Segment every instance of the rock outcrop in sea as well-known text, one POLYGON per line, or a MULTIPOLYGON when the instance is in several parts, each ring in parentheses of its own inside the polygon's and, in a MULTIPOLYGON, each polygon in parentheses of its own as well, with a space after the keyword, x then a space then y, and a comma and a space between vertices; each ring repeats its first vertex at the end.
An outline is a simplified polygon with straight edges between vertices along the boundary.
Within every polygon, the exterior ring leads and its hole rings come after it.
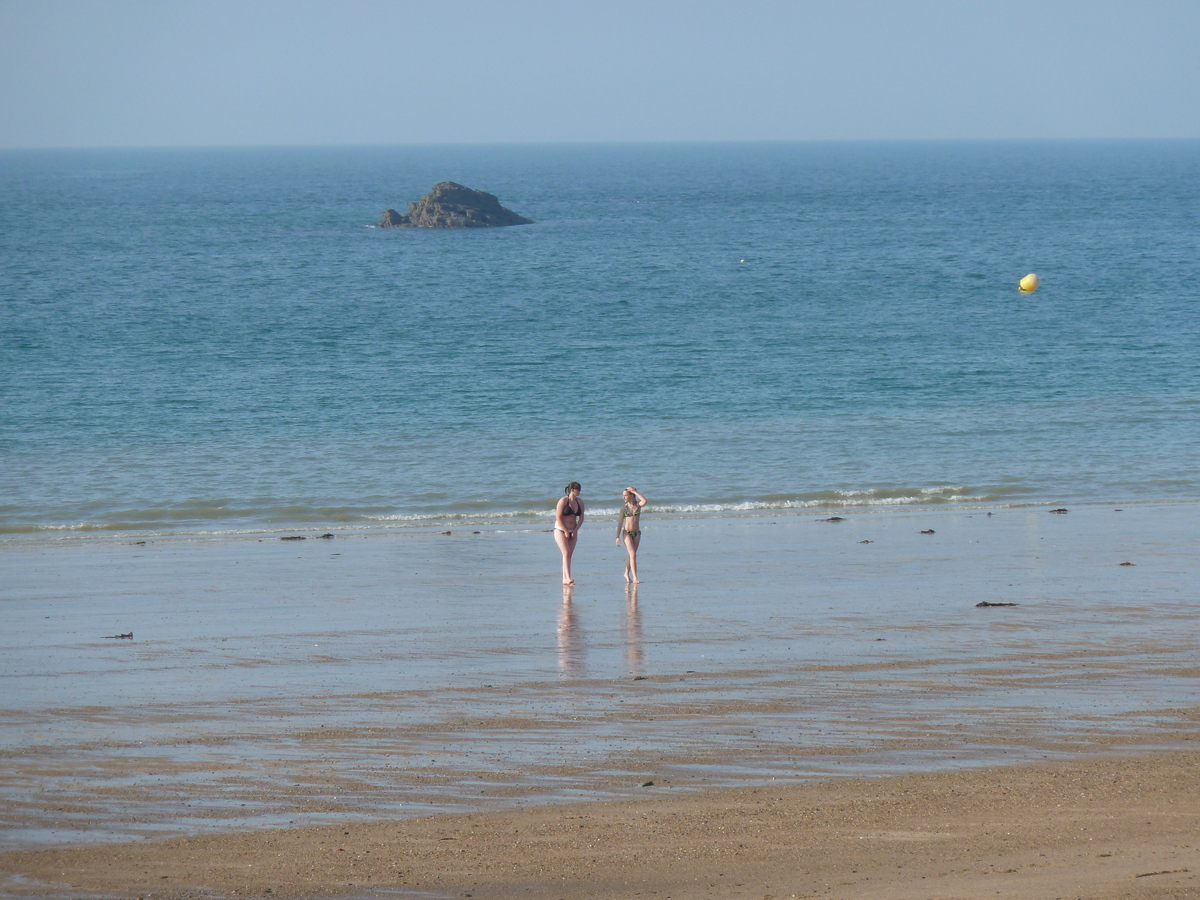
POLYGON ((408 214, 401 215, 394 209, 386 209, 379 224, 380 228, 401 227, 452 228, 487 227, 533 224, 531 220, 501 206, 496 196, 484 191, 472 189, 453 182, 440 182, 418 201, 408 203, 408 214))

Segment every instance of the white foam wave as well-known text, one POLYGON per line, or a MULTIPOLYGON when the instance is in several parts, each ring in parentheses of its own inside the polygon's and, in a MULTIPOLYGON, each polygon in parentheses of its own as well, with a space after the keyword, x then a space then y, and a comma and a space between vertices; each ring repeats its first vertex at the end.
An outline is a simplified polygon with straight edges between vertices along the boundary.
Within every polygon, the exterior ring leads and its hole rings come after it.
MULTIPOLYGON (((517 501, 513 508, 475 508, 470 510, 408 511, 383 512, 351 507, 316 507, 270 504, 255 509, 253 504, 200 504, 184 509, 123 510, 108 521, 84 521, 49 523, 15 522, 0 524, 0 534, 19 535, 153 534, 174 535, 228 535, 274 533, 287 529, 305 531, 487 527, 510 525, 549 528, 553 522, 553 497, 542 500, 517 501)), ((962 484, 925 487, 898 487, 830 490, 799 494, 778 494, 755 497, 651 501, 648 512, 653 515, 698 516, 736 515, 929 505, 1002 503, 1024 494, 1019 488, 1001 492, 978 491, 962 484)), ((586 512, 595 519, 616 516, 620 507, 616 504, 590 505, 586 512)))

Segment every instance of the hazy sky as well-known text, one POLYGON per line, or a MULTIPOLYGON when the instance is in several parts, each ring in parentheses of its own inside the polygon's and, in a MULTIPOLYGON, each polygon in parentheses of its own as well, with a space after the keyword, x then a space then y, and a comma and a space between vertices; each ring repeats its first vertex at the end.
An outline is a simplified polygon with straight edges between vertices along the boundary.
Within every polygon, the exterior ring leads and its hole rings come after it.
POLYGON ((562 2, 546 0, 341 0, 334 2, 227 0, 0 0, 0 147, 815 139, 1200 137, 1200 0, 1120 2, 994 2, 729 0, 562 2))

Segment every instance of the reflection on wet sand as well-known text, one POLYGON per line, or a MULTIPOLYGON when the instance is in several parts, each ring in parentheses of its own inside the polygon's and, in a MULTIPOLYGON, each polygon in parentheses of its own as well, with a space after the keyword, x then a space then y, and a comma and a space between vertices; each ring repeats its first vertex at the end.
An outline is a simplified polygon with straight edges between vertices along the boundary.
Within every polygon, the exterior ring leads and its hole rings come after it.
POLYGON ((584 668, 583 662, 584 648, 578 620, 572 604, 573 586, 567 584, 563 589, 563 600, 559 616, 557 629, 560 676, 567 678, 577 678, 582 676, 584 668))
MULTIPOLYGON (((563 588, 562 602, 557 623, 558 662, 560 677, 573 679, 585 677, 585 661, 586 641, 575 606, 572 601, 574 587, 568 585, 563 588)), ((644 648, 641 617, 638 602, 638 584, 626 584, 625 589, 625 612, 623 624, 623 641, 626 673, 633 677, 643 676, 644 648)))
POLYGON ((641 617, 638 605, 638 585, 631 583, 626 585, 625 647, 626 651, 626 664, 628 674, 635 677, 643 675, 643 650, 641 617))

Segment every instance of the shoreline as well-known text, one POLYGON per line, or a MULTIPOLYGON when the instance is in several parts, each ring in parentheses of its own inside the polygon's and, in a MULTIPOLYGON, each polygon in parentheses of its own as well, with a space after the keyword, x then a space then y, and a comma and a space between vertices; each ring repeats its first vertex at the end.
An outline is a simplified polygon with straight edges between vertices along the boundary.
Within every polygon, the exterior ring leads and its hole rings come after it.
POLYGON ((652 785, 638 799, 529 807, 521 809, 281 830, 242 832, 114 845, 11 852, 0 855, 3 889, 12 897, 104 896, 209 897, 474 897, 486 900, 563 897, 626 898, 657 895, 675 898, 824 896, 849 900, 944 900, 1001 895, 1014 900, 1067 896, 1096 900, 1192 898, 1200 884, 1200 750, 1123 755, 961 771, 718 789, 680 794, 652 785))
MULTIPOLYGON (((446 531, 515 532, 533 533, 552 530, 553 511, 537 513, 513 512, 495 515, 423 516, 401 521, 372 524, 306 523, 212 530, 169 530, 83 525, 32 526, 27 530, 0 531, 0 550, 44 545, 55 546, 91 541, 116 544, 156 541, 246 541, 275 539, 290 535, 302 535, 309 539, 331 534, 336 538, 365 538, 401 535, 442 534, 446 531)), ((1006 501, 965 500, 930 503, 809 504, 794 506, 735 506, 727 508, 651 507, 657 521, 668 524, 692 522, 749 521, 774 517, 804 521, 830 517, 874 517, 896 515, 967 515, 1012 512, 1050 511, 1061 506, 1075 510, 1200 507, 1200 500, 1191 497, 1113 500, 1086 499, 1006 501)), ((615 516, 620 504, 589 508, 589 518, 615 516)))

